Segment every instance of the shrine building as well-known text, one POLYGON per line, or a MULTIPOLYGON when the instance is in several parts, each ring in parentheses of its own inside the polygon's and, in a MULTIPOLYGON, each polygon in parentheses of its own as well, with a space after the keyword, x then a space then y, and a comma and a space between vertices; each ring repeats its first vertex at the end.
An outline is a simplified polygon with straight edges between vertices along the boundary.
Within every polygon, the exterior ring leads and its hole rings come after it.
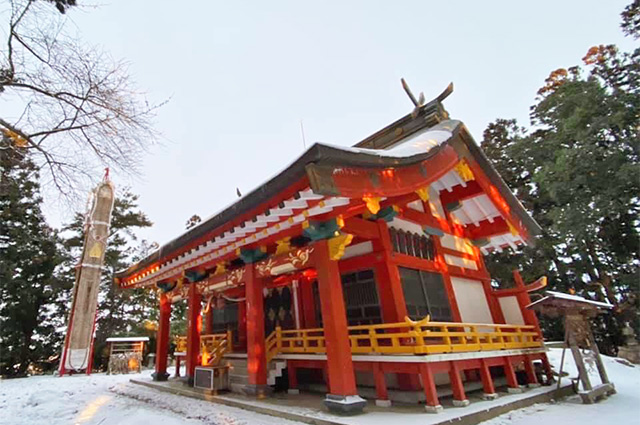
POLYGON ((324 402, 332 412, 358 413, 371 398, 381 407, 394 401, 424 403, 428 412, 440 412, 439 388, 450 388, 455 407, 468 404, 465 388, 474 381, 488 399, 496 397, 496 381, 505 382, 510 392, 519 392, 522 384, 534 385, 552 377, 536 315, 525 308, 531 301, 528 293, 545 285, 544 277, 527 286, 516 270, 512 288, 495 289, 482 258, 489 253, 532 243, 540 228, 514 196, 462 122, 452 119, 437 98, 351 147, 315 143, 284 170, 231 205, 161 247, 143 260, 115 276, 120 288, 147 288, 159 291, 159 322, 154 380, 167 380, 171 307, 178 302, 188 303, 188 331, 176 350, 185 356, 187 385, 193 385, 196 368, 231 365, 231 390, 268 398, 272 391, 314 391, 326 394, 324 402))

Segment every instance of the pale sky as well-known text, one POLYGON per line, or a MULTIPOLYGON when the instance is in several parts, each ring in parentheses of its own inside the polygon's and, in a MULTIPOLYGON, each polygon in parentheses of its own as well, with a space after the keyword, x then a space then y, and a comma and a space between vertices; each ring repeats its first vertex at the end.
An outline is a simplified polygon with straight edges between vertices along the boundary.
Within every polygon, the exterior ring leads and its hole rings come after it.
MULTIPOLYGON (((405 77, 416 94, 422 90, 429 101, 453 81, 456 90, 444 103, 452 117, 464 121, 477 141, 488 123, 498 118, 515 118, 528 125, 528 114, 538 89, 552 70, 578 64, 591 45, 612 43, 629 52, 634 42, 621 34, 619 14, 630 0, 582 1, 449 1, 356 1, 326 2, 280 1, 210 1, 192 2, 131 0, 102 4, 99 8, 69 11, 70 16, 83 38, 110 51, 113 57, 128 60, 133 78, 154 102, 172 98, 158 113, 157 128, 165 138, 144 159, 143 175, 136 180, 113 174, 117 186, 129 185, 140 197, 141 207, 156 225, 140 233, 143 238, 164 243, 183 232, 186 220, 194 213, 206 218, 236 199, 236 186, 245 194, 293 161, 303 150, 299 120, 303 121, 308 147, 315 141, 350 146, 411 111, 412 105, 400 86, 400 77, 405 77)), ((57 211, 49 211, 50 222, 57 226, 64 217, 57 211)))

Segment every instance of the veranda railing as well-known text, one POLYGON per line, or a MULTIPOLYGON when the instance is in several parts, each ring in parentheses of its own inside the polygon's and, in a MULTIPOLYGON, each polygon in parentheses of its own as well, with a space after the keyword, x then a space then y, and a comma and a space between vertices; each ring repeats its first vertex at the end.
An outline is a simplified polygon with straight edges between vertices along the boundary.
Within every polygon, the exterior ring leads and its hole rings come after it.
MULTIPOLYGON (((413 321, 408 318, 403 322, 348 327, 351 350, 352 354, 429 354, 499 350, 506 349, 542 347, 542 342, 533 326, 442 322, 431 322, 428 317, 420 321, 413 321)), ((283 330, 279 327, 266 340, 267 361, 280 353, 326 353, 326 348, 323 328, 291 330, 283 330)))

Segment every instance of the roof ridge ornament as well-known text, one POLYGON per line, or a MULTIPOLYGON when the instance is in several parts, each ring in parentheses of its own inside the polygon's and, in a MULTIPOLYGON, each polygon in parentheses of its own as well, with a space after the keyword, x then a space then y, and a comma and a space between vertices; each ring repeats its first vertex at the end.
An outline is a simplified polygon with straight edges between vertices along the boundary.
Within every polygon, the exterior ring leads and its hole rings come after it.
MULTIPOLYGON (((404 78, 401 78, 401 83, 404 90, 414 105, 414 109, 411 114, 412 118, 416 118, 420 111, 421 107, 425 105, 425 98, 423 92, 420 92, 417 100, 411 90, 408 84, 404 78)), ((452 81, 436 98, 429 103, 437 102, 440 103, 446 99, 453 91, 454 87, 452 81)))

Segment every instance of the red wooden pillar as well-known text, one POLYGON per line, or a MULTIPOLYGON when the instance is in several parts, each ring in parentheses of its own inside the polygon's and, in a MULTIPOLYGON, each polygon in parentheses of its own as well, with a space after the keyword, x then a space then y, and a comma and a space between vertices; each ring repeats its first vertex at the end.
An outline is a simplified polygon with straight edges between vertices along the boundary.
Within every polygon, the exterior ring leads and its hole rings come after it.
POLYGON ((486 361, 483 359, 481 362, 480 372, 481 378, 483 385, 483 393, 484 391, 483 398, 486 400, 491 400, 497 398, 493 381, 490 371, 489 367, 486 361))
POLYGON ((175 356, 176 363, 174 375, 175 378, 179 378, 180 377, 181 359, 182 356, 175 356))
POLYGON ((540 357, 542 363, 546 378, 546 384, 550 384, 554 382, 553 372, 551 366, 551 365, 545 352, 540 357))
POLYGON ((516 288, 522 289, 516 294, 516 298, 520 307, 523 318, 526 325, 534 326, 540 338, 542 338, 542 334, 537 317, 534 311, 526 308, 531 302, 529 294, 525 288, 525 284, 518 270, 513 270, 513 275, 515 283, 516 288))
POLYGON ((450 306, 452 317, 454 322, 462 322, 460 311, 457 302, 448 268, 443 251, 440 238, 435 235, 432 239, 434 246, 436 262, 441 269, 444 284, 450 306))
POLYGON ((264 284, 263 280, 257 277, 255 273, 253 264, 247 264, 244 269, 244 273, 246 297, 246 328, 248 365, 247 367, 249 384, 243 389, 247 394, 262 397, 268 392, 267 381, 267 374, 264 319, 264 305, 263 290, 264 284))
POLYGON ((508 388, 508 393, 521 393, 522 391, 518 384, 517 379, 513 365, 509 357, 504 357, 504 372, 507 380, 508 388))
POLYGON ((289 362, 287 367, 288 377, 289 388, 288 389, 288 394, 299 394, 297 375, 297 368, 293 362, 289 362))
POLYGON ((166 294, 162 293, 159 300, 159 323, 157 332, 156 347, 156 356, 155 371, 152 375, 153 380, 158 381, 166 381, 170 375, 166 372, 168 360, 169 340, 171 304, 170 300, 166 294))
POLYGON ((200 352, 201 315, 200 317, 201 307, 201 296, 197 290, 197 286, 195 282, 190 282, 188 292, 188 307, 187 342, 186 369, 186 374, 189 385, 193 385, 195 372, 195 368, 198 364, 198 360, 200 352))
POLYGON ((302 309, 302 328, 311 329, 317 327, 316 318, 315 303, 313 291, 313 280, 305 277, 306 278, 301 279, 300 290, 302 309))
POLYGON ((246 300, 238 303, 238 347, 242 350, 246 350, 247 344, 247 305, 246 300))
POLYGON ((358 396, 347 326, 346 311, 344 304, 342 284, 337 261, 330 259, 328 240, 321 240, 315 243, 313 254, 315 264, 318 275, 318 286, 320 298, 326 348, 329 380, 329 393, 326 397, 325 403, 330 410, 343 413, 354 413, 361 412, 366 404, 365 400, 358 396))
POLYGON ((440 405, 437 393, 434 376, 433 372, 430 365, 426 363, 422 363, 420 366, 420 371, 421 377, 426 399, 426 404, 425 408, 427 412, 432 413, 437 413, 443 410, 442 406, 440 405))
POLYGON ((392 256, 393 248, 387 224, 383 219, 377 221, 383 258, 383 261, 375 268, 378 275, 376 281, 380 297, 383 321, 387 323, 398 322, 403 322, 407 314, 407 310, 399 270, 397 266, 393 261, 392 256))
POLYGON ((375 382, 376 394, 376 399, 375 404, 380 407, 391 407, 391 401, 389 400, 387 388, 384 371, 382 369, 380 363, 374 362, 373 365, 373 373, 375 382))
POLYGON ((524 361, 524 365, 527 378, 527 382, 529 387, 536 387, 540 385, 536 376, 534 366, 531 358, 530 357, 525 355, 524 361))
POLYGON ((214 308, 211 304, 213 300, 211 298, 207 303, 207 312, 205 316, 205 333, 208 334, 213 334, 213 312, 214 308))
POLYGON ((463 384, 460 373, 460 368, 456 361, 452 361, 450 365, 449 374, 450 381, 453 394, 453 402, 454 406, 459 407, 464 407, 470 404, 466 396, 463 384))
MULTIPOLYGON (((394 263, 392 258, 393 246, 391 240, 387 223, 383 220, 378 220, 379 242, 383 257, 383 261, 376 266, 376 282, 379 294, 383 320, 384 323, 404 322, 407 312, 406 304, 398 266, 394 263)), ((397 374, 399 389, 406 390, 420 390, 420 385, 419 380, 417 375, 405 374, 397 374)))

